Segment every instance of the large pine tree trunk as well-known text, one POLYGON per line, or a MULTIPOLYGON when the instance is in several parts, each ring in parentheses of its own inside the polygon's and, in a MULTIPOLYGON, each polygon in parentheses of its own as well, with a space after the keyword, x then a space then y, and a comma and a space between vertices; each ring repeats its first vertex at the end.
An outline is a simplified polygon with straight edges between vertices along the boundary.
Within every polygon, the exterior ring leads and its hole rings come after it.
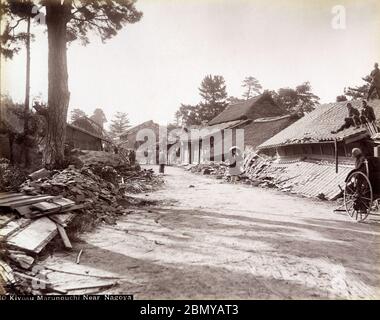
POLYGON ((31 51, 30 44, 30 39, 31 35, 30 31, 31 27, 31 19, 32 18, 28 17, 27 22, 27 29, 26 52, 26 85, 25 92, 24 115, 24 149, 25 163, 25 167, 29 167, 30 163, 29 152, 29 146, 27 142, 28 141, 29 129, 28 131, 29 125, 29 116, 30 94, 30 64, 31 60, 30 55, 31 51))
POLYGON ((67 55, 67 42, 66 38, 67 16, 69 11, 65 4, 61 5, 61 1, 48 1, 46 7, 46 19, 48 34, 48 102, 47 125, 47 131, 45 139, 43 159, 45 166, 57 168, 62 167, 64 163, 64 145, 66 133, 66 122, 70 95, 68 88, 67 55))

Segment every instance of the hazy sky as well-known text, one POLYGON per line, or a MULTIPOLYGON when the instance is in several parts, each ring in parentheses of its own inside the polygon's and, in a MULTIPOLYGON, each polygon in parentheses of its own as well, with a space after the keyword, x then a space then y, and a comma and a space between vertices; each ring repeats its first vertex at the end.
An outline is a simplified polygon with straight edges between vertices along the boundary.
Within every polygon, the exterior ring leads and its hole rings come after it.
MULTIPOLYGON (((91 36, 91 44, 84 48, 78 43, 71 44, 68 49, 69 81, 71 95, 70 108, 77 107, 90 114, 97 107, 102 107, 109 121, 117 110, 130 114, 131 123, 136 124, 151 119, 162 124, 170 122, 181 103, 195 104, 200 101, 198 88, 205 74, 217 74, 225 77, 228 94, 240 97, 242 93, 241 82, 247 75, 255 76, 265 89, 276 89, 286 86, 293 87, 305 81, 310 81, 315 93, 321 98, 321 102, 333 102, 345 86, 362 84, 361 78, 370 72, 375 61, 380 61, 380 0, 347 1, 267 0, 139 0, 135 6, 145 14, 140 22, 126 27, 117 36, 104 44, 95 36, 91 36), (346 12, 346 29, 336 29, 332 28, 332 8, 337 5, 344 5, 346 12)), ((33 97, 40 94, 46 98, 47 84, 47 41, 43 26, 33 26, 37 36, 32 46, 32 70, 31 91, 33 97)), ((23 101, 25 80, 25 55, 23 51, 5 67, 5 88, 15 101, 23 101)))

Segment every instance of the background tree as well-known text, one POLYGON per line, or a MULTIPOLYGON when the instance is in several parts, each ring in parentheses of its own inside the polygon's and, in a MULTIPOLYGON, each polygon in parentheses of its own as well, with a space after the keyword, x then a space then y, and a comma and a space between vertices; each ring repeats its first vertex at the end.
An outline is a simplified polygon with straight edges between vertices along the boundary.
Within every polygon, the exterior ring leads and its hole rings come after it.
POLYGON ((96 108, 93 113, 93 115, 89 118, 91 119, 95 122, 103 129, 104 127, 104 125, 107 121, 106 117, 102 109, 100 108, 96 108))
MULTIPOLYGON (((95 31, 104 41, 116 35, 118 30, 129 23, 135 23, 141 19, 142 13, 135 8, 133 0, 105 0, 101 1, 89 0, 63 0, 59 1, 35 0, 32 4, 44 6, 46 10, 46 21, 48 41, 48 107, 44 115, 47 120, 47 132, 44 143, 44 155, 43 159, 46 166, 51 167, 61 167, 64 163, 64 145, 66 130, 66 121, 70 96, 68 85, 67 58, 67 42, 79 39, 84 44, 89 43, 88 32, 95 31)), ((4 0, 1 11, 10 16, 12 12, 12 0, 4 0)))
POLYGON ((224 110, 228 104, 226 100, 227 96, 225 81, 223 77, 218 75, 213 76, 208 74, 203 80, 199 89, 200 96, 204 99, 199 105, 199 121, 209 121, 212 119, 224 110))
POLYGON ((199 125, 202 123, 202 119, 200 119, 200 106, 198 105, 195 106, 182 104, 179 110, 175 113, 175 117, 178 124, 178 125, 183 126, 199 125))
POLYGON ((301 115, 308 112, 312 111, 319 103, 319 97, 312 93, 312 89, 309 82, 305 82, 294 89, 290 88, 281 88, 276 91, 278 92, 271 92, 274 99, 278 104, 286 109, 290 112, 298 113, 301 115))
POLYGON ((111 137, 115 138, 122 134, 130 127, 128 115, 127 113, 119 112, 118 111, 115 115, 114 119, 111 120, 110 129, 110 133, 111 137))
POLYGON ((315 109, 315 108, 319 103, 320 98, 312 92, 312 88, 309 82, 306 82, 296 87, 296 91, 299 99, 297 107, 298 111, 303 112, 301 113, 306 113, 310 112, 315 109))
MULTIPOLYGON (((371 81, 371 76, 367 76, 362 78, 364 82, 364 84, 354 87, 349 87, 344 89, 344 94, 352 99, 366 99, 370 87, 371 81)), ((376 98, 377 96, 376 90, 375 89, 370 98, 371 99, 376 98)))
POLYGON ((34 37, 31 33, 31 24, 32 20, 37 14, 33 8, 34 6, 31 0, 13 0, 8 6, 1 4, 0 7, 0 13, 1 17, 8 17, 5 22, 5 28, 3 32, 0 36, 0 54, 7 59, 11 59, 14 55, 20 51, 22 46, 25 46, 26 54, 26 74, 25 89, 24 112, 23 116, 24 128, 23 136, 20 136, 20 141, 25 140, 25 145, 23 149, 25 168, 30 165, 29 153, 28 142, 30 140, 29 119, 31 117, 30 110, 30 79, 31 49, 30 45, 31 41, 34 37), (25 29, 18 26, 21 24, 25 25, 25 29), (20 31, 21 28, 24 31, 20 31))
POLYGON ((244 100, 233 96, 229 96, 226 100, 228 103, 229 104, 233 104, 238 103, 244 101, 244 100))
POLYGON ((348 100, 346 96, 344 95, 338 95, 336 98, 336 102, 340 102, 347 101, 348 100))
POLYGON ((71 122, 73 122, 78 119, 83 117, 87 117, 86 113, 82 110, 78 108, 74 108, 71 112, 70 115, 71 113, 71 122))
POLYGON ((255 77, 251 76, 247 76, 243 81, 242 87, 246 89, 247 90, 243 93, 243 97, 247 100, 261 93, 262 87, 258 80, 255 77))

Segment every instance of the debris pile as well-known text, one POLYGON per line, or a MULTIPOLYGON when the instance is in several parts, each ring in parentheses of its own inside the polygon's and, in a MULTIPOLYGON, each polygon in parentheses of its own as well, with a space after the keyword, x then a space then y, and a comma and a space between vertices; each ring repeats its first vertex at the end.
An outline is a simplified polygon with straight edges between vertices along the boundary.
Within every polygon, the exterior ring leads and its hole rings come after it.
POLYGON ((223 178, 227 179, 228 175, 228 168, 224 163, 214 162, 208 162, 210 163, 197 164, 193 166, 191 166, 188 170, 192 172, 193 173, 200 173, 204 175, 210 175, 214 176, 218 179, 223 179, 223 178))
POLYGON ((260 156, 253 152, 246 155, 244 166, 245 174, 248 178, 251 185, 267 188, 275 188, 282 191, 323 200, 333 200, 338 198, 341 194, 341 190, 338 186, 344 186, 344 182, 346 177, 352 168, 352 164, 340 164, 337 173, 335 164, 328 161, 308 159, 296 159, 279 161, 271 158, 260 156))
POLYGON ((0 192, 11 190, 12 190, 18 187, 26 178, 26 172, 20 168, 17 167, 17 168, 11 165, 9 160, 4 158, 0 158, 0 192))
POLYGON ((76 151, 69 166, 62 170, 53 170, 41 169, 28 175, 25 181, 18 188, 17 192, 8 192, 0 193, 0 291, 7 287, 17 288, 17 292, 34 294, 43 292, 68 293, 45 281, 41 290, 32 289, 31 283, 38 280, 42 273, 31 268, 35 262, 35 255, 40 254, 42 250, 57 234, 61 242, 67 250, 72 248, 68 235, 86 230, 100 222, 108 224, 116 224, 116 216, 129 214, 132 207, 151 204, 149 201, 132 197, 129 193, 134 193, 151 191, 159 187, 163 182, 162 178, 154 175, 153 170, 141 170, 141 168, 119 155, 110 153, 90 151, 76 151))
POLYGON ((24 193, 19 193, 6 192, 0 194, 0 208, 1 212, 0 217, 0 290, 5 291, 6 287, 15 289, 20 293, 32 293, 29 289, 32 287, 25 282, 36 280, 27 270, 30 270, 36 259, 32 256, 39 254, 58 233, 63 243, 66 248, 71 249, 72 245, 67 235, 65 228, 83 206, 74 204, 76 203, 61 196, 41 195, 27 195, 24 193))

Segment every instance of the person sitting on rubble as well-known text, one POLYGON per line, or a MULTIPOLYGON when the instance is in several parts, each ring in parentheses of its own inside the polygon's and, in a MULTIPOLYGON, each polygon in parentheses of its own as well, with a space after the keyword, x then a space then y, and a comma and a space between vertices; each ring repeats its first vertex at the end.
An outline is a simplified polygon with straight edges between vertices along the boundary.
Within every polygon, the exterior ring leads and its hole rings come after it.
POLYGON ((231 178, 231 183, 236 183, 237 181, 238 176, 242 173, 242 164, 244 159, 243 158, 240 148, 234 146, 229 150, 230 152, 228 160, 229 174, 231 178))
POLYGON ((349 128, 349 127, 354 126, 357 128, 360 126, 360 115, 359 111, 355 108, 353 107, 351 103, 347 103, 346 108, 347 106, 348 114, 348 118, 347 116, 344 120, 344 123, 340 128, 335 131, 331 131, 331 133, 335 134, 339 132, 349 128))
POLYGON ((369 100, 370 99, 374 90, 376 90, 378 98, 380 99, 380 71, 378 63, 375 63, 374 68, 370 75, 371 79, 371 82, 369 90, 368 89, 367 100, 369 100))

